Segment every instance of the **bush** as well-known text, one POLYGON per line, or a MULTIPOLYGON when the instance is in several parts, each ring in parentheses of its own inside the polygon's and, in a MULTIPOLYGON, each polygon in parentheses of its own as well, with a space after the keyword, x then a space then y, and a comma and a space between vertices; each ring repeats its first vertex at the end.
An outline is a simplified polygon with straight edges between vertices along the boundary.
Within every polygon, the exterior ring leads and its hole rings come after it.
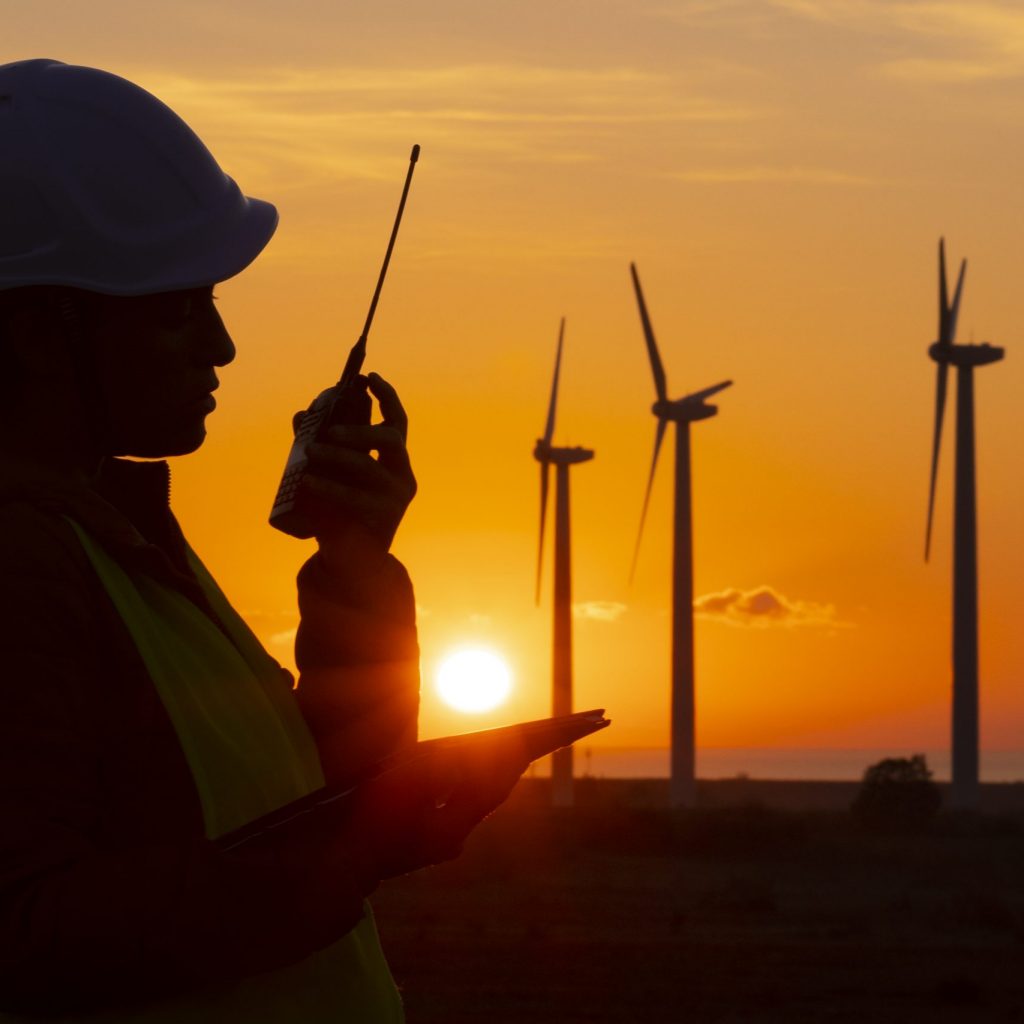
POLYGON ((860 823, 870 828, 915 830, 925 827, 933 821, 940 808, 942 800, 938 786, 934 783, 924 755, 919 754, 906 758, 887 758, 867 768, 858 794, 851 806, 851 811, 860 823))

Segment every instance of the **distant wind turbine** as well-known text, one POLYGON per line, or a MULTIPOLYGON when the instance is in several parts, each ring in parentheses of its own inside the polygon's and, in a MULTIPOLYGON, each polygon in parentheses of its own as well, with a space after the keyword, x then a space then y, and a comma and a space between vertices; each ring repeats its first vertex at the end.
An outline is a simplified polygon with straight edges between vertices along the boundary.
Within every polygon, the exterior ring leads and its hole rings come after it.
POLYGON ((660 449, 669 421, 676 424, 673 585, 670 802, 673 807, 693 806, 696 793, 695 756, 695 705, 692 530, 690 445, 690 423, 714 416, 718 407, 706 403, 706 399, 730 386, 733 381, 725 381, 675 400, 668 400, 665 372, 660 358, 635 265, 630 267, 657 396, 651 410, 657 418, 654 452, 646 490, 631 572, 634 573, 660 449))
MULTIPOLYGON (((537 440, 533 454, 541 464, 540 523, 536 586, 536 600, 539 605, 550 466, 556 466, 554 570, 553 661, 553 715, 571 714, 573 701, 571 590, 571 559, 569 469, 571 465, 588 461, 594 457, 594 451, 580 447, 562 448, 552 446, 554 430, 565 324, 564 316, 560 324, 554 373, 544 436, 537 440)), ((571 747, 565 747, 552 754, 552 802, 558 806, 570 806, 573 801, 573 756, 571 747)))
MULTIPOLYGON (((552 715, 568 715, 572 713, 572 593, 571 544, 569 534, 569 466, 594 459, 594 453, 584 447, 555 447, 551 442, 555 432, 555 414, 558 404, 558 380, 562 364, 562 346, 565 336, 565 319, 564 315, 558 330, 558 348, 555 358, 555 370, 544 433, 534 446, 534 457, 541 465, 541 535, 537 553, 537 603, 541 604, 541 577, 544 560, 544 526, 548 510, 548 483, 551 467, 555 466, 555 559, 554 618, 552 668, 552 715)), ((572 805, 572 746, 564 746, 551 756, 551 800, 558 808, 572 805)))
POLYGON ((953 619, 952 805, 967 809, 977 805, 979 770, 979 728, 977 551, 973 368, 1002 360, 1005 349, 987 344, 956 345, 954 339, 967 260, 962 260, 952 304, 948 301, 944 240, 939 243, 939 339, 929 347, 928 354, 937 364, 937 385, 925 545, 925 561, 929 559, 938 467, 949 365, 957 367, 954 527, 953 619))

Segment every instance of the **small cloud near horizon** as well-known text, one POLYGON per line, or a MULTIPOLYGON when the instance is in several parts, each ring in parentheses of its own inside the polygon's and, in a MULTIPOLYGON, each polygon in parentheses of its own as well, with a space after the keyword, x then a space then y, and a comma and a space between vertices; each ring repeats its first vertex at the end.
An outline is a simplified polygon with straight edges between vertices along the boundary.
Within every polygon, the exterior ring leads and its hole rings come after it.
POLYGON ((294 642, 297 632, 296 613, 290 610, 271 611, 257 608, 244 610, 241 614, 248 626, 268 643, 274 645, 290 645, 294 642))
POLYGON ((609 601, 590 601, 573 604, 572 610, 574 618, 606 622, 613 622, 619 619, 628 607, 621 602, 609 601))
POLYGON ((837 620, 834 605, 789 598, 769 586, 763 585, 746 591, 731 588, 697 598, 694 603, 694 614, 703 619, 721 622, 734 626, 764 628, 772 626, 792 627, 847 627, 851 624, 837 620))

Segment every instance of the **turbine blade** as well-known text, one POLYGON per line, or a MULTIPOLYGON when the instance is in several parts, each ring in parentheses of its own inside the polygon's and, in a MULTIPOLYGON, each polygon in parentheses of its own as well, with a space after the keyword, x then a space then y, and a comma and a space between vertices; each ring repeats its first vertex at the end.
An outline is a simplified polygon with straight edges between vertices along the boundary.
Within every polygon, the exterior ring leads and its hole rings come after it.
POLYGON ((668 421, 660 417, 657 424, 653 457, 643 504, 638 534, 633 556, 629 579, 632 583, 636 568, 641 540, 653 484, 659 452, 662 444, 668 421))
POLYGON ((543 555, 547 497, 549 486, 549 474, 550 462, 544 459, 541 463, 540 513, 540 521, 538 555, 536 581, 536 602, 539 606, 540 600, 543 555))
POLYGON ((686 396, 682 401, 688 401, 699 402, 714 395, 734 384, 730 379, 719 383, 710 387, 686 396))
POLYGON ((565 324, 565 318, 563 317, 560 325, 552 387, 544 436, 544 444, 550 445, 553 435, 555 423, 557 399, 565 324))
POLYGON ((945 259, 944 238, 940 238, 939 247, 939 327, 938 340, 940 344, 948 344, 948 292, 945 259))
POLYGON ((950 345, 954 344, 956 332, 959 308, 966 267, 966 258, 961 263, 961 264, 952 304, 947 317, 947 324, 948 340, 950 345))
POLYGON ((631 263, 630 268, 652 370, 658 401, 667 401, 667 385, 665 372, 658 351, 655 339, 635 265, 631 263))
POLYGON ((940 362, 937 366, 937 381, 935 415, 930 478, 926 534, 925 561, 929 561, 934 506, 938 467, 947 385, 948 363, 940 362))

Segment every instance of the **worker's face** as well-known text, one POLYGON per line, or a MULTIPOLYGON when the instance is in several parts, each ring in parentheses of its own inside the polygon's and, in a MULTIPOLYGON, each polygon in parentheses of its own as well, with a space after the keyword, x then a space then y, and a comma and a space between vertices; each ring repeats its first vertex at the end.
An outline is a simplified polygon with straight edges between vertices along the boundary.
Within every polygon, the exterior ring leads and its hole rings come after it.
POLYGON ((160 457, 185 454, 196 450, 206 437, 205 418, 216 405, 211 393, 219 386, 215 368, 231 362, 236 350, 214 305, 212 286, 137 297, 91 296, 85 313, 104 418, 104 454, 160 457))

